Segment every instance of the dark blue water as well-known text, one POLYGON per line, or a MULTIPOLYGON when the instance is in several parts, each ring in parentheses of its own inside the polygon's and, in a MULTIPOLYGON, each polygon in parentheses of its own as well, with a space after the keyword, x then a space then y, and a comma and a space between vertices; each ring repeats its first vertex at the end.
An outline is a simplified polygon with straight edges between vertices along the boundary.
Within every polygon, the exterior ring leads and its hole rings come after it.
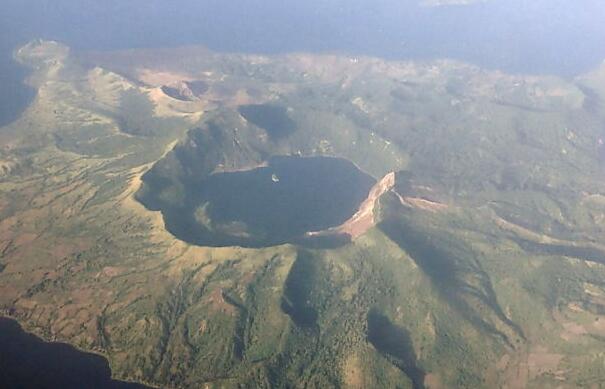
MULTIPOLYGON (((167 229, 177 237, 187 242, 204 246, 229 246, 262 247, 301 241, 306 232, 321 230, 342 224, 356 212, 360 204, 367 196, 375 180, 344 159, 324 157, 271 157, 267 166, 245 171, 212 174, 199 184, 184 182, 186 195, 185 205, 179 209, 162 208, 167 229), (200 222, 200 207, 204 207, 203 213, 209 222, 200 222)), ((154 180, 154 176, 147 176, 143 179, 148 183, 154 180)), ((149 204, 149 199, 141 199, 144 204, 149 204)))
POLYGON ((82 352, 66 344, 45 342, 33 335, 25 332, 14 320, 0 317, 0 387, 15 389, 49 389, 53 388, 72 389, 90 388, 109 389, 145 389, 145 386, 111 379, 111 373, 107 360, 97 355, 82 352))
POLYGON ((270 53, 296 51, 331 51, 371 55, 394 59, 416 59, 448 57, 510 72, 558 74, 568 76, 583 72, 595 66, 605 58, 605 3, 601 0, 492 0, 482 4, 431 8, 419 7, 416 0, 189 0, 3 0, 0 6, 0 108, 0 124, 13 120, 31 99, 32 93, 20 87, 24 73, 9 62, 12 48, 33 38, 57 39, 79 49, 109 49, 133 47, 177 46, 187 44, 204 44, 215 50, 270 53))

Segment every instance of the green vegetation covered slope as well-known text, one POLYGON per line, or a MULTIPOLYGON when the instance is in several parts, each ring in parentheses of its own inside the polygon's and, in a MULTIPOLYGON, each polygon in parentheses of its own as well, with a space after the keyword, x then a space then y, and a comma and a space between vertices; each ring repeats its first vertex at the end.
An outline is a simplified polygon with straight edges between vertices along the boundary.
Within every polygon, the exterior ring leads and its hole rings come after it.
MULTIPOLYGON (((39 93, 23 117, 0 131, 0 308, 46 338, 60 340, 107 355, 115 375, 164 387, 495 387, 602 386, 605 330, 605 246, 601 242, 605 220, 605 186, 603 166, 605 74, 602 69, 568 82, 554 77, 512 76, 454 62, 396 63, 375 59, 301 54, 277 57, 215 54, 199 48, 76 54, 56 42, 31 42, 17 53, 18 59, 35 70, 29 81, 39 93), (288 244, 254 248, 196 246, 177 239, 165 229, 163 214, 184 209, 190 189, 214 173, 244 170, 262 166, 274 155, 342 157, 376 180, 396 171, 395 186, 375 202, 373 220, 364 234, 330 247, 288 244)), ((192 219, 204 224, 203 213, 192 219)))

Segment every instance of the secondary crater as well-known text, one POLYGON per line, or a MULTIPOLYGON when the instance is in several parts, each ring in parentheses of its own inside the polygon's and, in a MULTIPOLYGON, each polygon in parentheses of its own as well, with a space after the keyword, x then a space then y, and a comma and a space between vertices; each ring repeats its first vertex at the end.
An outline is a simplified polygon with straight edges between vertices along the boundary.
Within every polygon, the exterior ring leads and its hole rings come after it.
POLYGON ((360 170, 348 160, 331 157, 306 157, 278 156, 269 158, 266 164, 249 170, 213 173, 199 180, 181 181, 178 186, 181 193, 179 202, 167 203, 158 199, 158 195, 152 188, 159 188, 163 183, 154 181, 153 170, 143 178, 147 189, 137 197, 148 207, 162 211, 167 229, 178 238, 193 244, 205 246, 229 246, 262 247, 288 243, 301 243, 307 240, 305 233, 329 228, 343 223, 355 213, 375 183, 373 178, 360 170))
POLYGON ((288 136, 296 130, 296 123, 288 116, 288 112, 286 108, 281 106, 268 104, 252 104, 239 106, 238 111, 247 121, 265 130, 271 138, 276 139, 288 136))

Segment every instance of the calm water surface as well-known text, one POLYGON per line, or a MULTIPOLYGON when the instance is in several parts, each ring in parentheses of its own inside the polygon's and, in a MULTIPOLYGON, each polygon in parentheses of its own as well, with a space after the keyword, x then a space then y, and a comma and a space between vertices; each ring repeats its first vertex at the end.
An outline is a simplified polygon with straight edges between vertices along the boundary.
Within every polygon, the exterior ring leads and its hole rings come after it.
POLYGON ((187 189, 186 207, 176 210, 163 210, 167 229, 180 239, 195 244, 206 246, 232 246, 259 247, 298 242, 306 232, 321 230, 343 223, 357 211, 361 203, 367 196, 375 181, 372 177, 364 173, 347 160, 327 157, 272 157, 267 166, 245 171, 213 174, 198 185, 187 189))
POLYGON ((100 356, 94 354, 82 352, 66 344, 45 342, 37 337, 24 331, 17 322, 11 319, 0 317, 0 387, 15 389, 50 389, 54 388, 71 389, 93 388, 106 389, 146 389, 146 386, 111 379, 111 372, 107 360, 100 356))

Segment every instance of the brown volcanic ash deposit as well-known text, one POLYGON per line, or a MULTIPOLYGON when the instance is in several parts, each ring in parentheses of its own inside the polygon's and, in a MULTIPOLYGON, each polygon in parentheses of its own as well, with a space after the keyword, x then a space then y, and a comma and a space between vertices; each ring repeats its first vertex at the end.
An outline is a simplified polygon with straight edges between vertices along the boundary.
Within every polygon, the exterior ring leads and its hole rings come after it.
MULTIPOLYGON (((345 234, 354 239, 362 235, 376 224, 374 212, 376 201, 386 192, 393 190, 395 183, 395 173, 391 172, 386 175, 376 184, 372 187, 367 198, 361 204, 357 212, 350 218, 341 225, 324 230, 305 233, 307 237, 313 237, 331 235, 341 235, 345 234)), ((437 212, 448 208, 447 204, 440 203, 422 198, 408 197, 403 196, 394 191, 402 205, 409 207, 432 212, 437 212)))
POLYGON ((308 232, 306 236, 311 237, 315 236, 336 235, 344 234, 348 235, 353 239, 358 237, 375 225, 374 210, 375 204, 378 198, 393 188, 395 184, 395 173, 391 172, 386 175, 376 184, 371 189, 368 196, 361 204, 357 212, 350 218, 341 225, 320 231, 308 232))

